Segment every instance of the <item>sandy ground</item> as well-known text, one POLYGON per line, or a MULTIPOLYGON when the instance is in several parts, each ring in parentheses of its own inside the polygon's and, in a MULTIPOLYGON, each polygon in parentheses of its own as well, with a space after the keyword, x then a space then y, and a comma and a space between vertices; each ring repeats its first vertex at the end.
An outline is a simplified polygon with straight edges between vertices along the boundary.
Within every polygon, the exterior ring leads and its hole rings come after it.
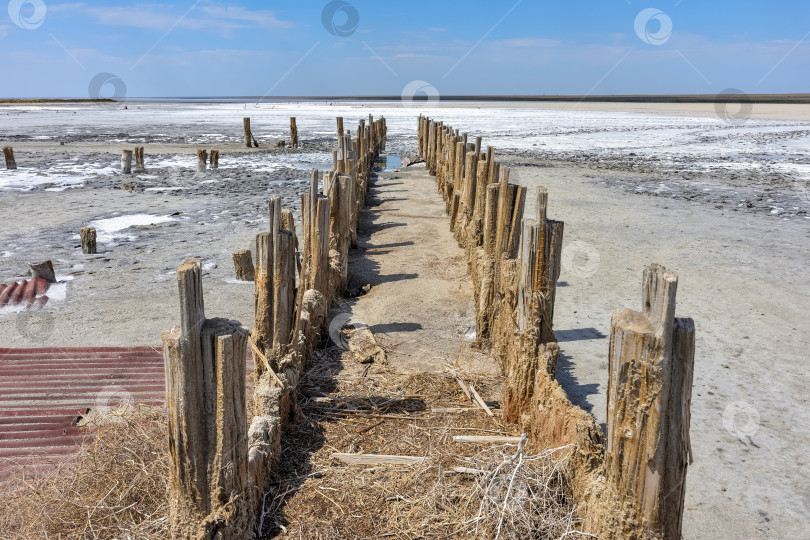
MULTIPOLYGON (((558 291, 555 327, 563 352, 559 377, 574 400, 604 421, 609 320, 614 309, 640 307, 643 266, 657 261, 680 273, 678 315, 694 317, 698 331, 692 418, 693 466, 688 473, 685 538, 801 538, 810 519, 810 463, 806 449, 810 433, 807 306, 809 293, 810 225, 805 209, 810 198, 786 184, 741 176, 733 187, 721 177, 701 178, 712 189, 735 193, 725 198, 683 189, 667 195, 648 188, 668 175, 647 165, 642 171, 628 165, 549 160, 523 152, 500 156, 513 167, 512 181, 550 188, 550 217, 566 221, 564 269, 558 291), (770 213, 776 196, 787 200, 785 215, 770 213)), ((253 285, 233 282, 232 250, 251 247, 256 233, 267 226, 266 200, 271 193, 282 194, 285 206, 297 210, 308 175, 290 165, 256 175, 256 165, 287 159, 275 150, 253 156, 258 161, 198 177, 192 170, 194 146, 167 142, 167 151, 186 165, 149 170, 149 177, 93 176, 84 187, 62 191, 0 192, 0 281, 24 278, 28 261, 52 259, 67 288, 66 298, 32 314, 0 314, 0 346, 158 345, 161 331, 176 324, 179 317, 174 269, 186 256, 202 257, 206 269, 203 283, 207 315, 233 318, 252 325, 253 285), (179 213, 163 224, 128 229, 125 236, 101 244, 99 256, 82 256, 77 231, 94 220, 139 213, 166 216, 179 213), (160 192, 147 190, 166 185, 185 189, 160 192)), ((370 201, 379 212, 362 215, 368 229, 353 260, 359 271, 353 285, 373 284, 372 293, 347 306, 376 331, 384 345, 394 350, 390 362, 405 371, 430 370, 458 354, 475 319, 460 252, 453 243, 439 194, 420 165, 380 177, 380 193, 370 201)), ((62 148, 65 157, 114 164, 119 147, 84 143, 80 149, 62 148)), ((47 160, 39 143, 15 143, 27 166, 36 167, 47 160)), ((301 150, 318 162, 334 142, 323 139, 301 150)), ((413 148, 413 135, 389 147, 413 148)))

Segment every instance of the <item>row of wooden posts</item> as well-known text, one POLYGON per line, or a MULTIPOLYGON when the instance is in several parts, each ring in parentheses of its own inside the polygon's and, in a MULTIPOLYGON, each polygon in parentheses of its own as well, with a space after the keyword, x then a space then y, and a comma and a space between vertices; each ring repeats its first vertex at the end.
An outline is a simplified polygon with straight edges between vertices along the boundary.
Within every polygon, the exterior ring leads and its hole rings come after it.
MULTIPOLYGON (((367 123, 361 120, 356 133, 344 132, 342 118, 338 118, 339 147, 333 154, 333 168, 323 176, 313 169, 309 191, 301 197, 301 228, 298 236, 292 210, 281 207, 281 198, 273 195, 269 202, 270 226, 256 237, 253 276, 255 283, 254 328, 249 332, 239 322, 205 318, 200 260, 187 259, 177 270, 182 324, 163 333, 167 388, 166 400, 169 410, 170 494, 170 527, 172 539, 253 538, 270 472, 279 458, 282 432, 297 412, 296 387, 321 332, 325 329, 329 307, 345 290, 348 279, 348 253, 355 241, 357 220, 368 190, 373 166, 385 145, 387 130, 385 118, 375 120, 370 116, 367 123), (246 349, 251 351, 255 365, 255 389, 252 396, 246 395, 246 349)), ((250 260, 252 254, 240 251, 241 261, 250 260)))
POLYGON ((678 276, 657 264, 644 269, 641 311, 624 310, 614 313, 611 324, 607 402, 607 430, 604 434, 592 416, 572 404, 555 378, 560 349, 552 328, 557 282, 560 276, 564 223, 548 219, 548 190, 537 187, 535 216, 524 217, 526 188, 510 183, 510 168, 495 162, 495 149, 489 146, 484 153, 480 136, 470 143, 467 134, 420 115, 418 122, 418 144, 420 153, 445 200, 453 232, 467 254, 477 302, 477 337, 500 362, 506 376, 504 408, 505 419, 520 423, 535 444, 550 447, 571 446, 569 466, 575 500, 588 531, 605 538, 680 538, 687 465, 691 459, 689 440, 690 405, 694 359, 694 321, 674 317, 678 276))
MULTIPOLYGON (((136 146, 134 151, 126 149, 122 150, 121 169, 122 174, 133 174, 133 154, 135 159, 134 173, 141 173, 146 172, 144 161, 144 146, 136 146)), ((219 150, 210 150, 210 162, 208 150, 203 149, 197 149, 197 172, 205 173, 208 168, 215 169, 219 168, 219 150)), ((252 133, 250 118, 243 118, 243 125, 246 148, 258 148, 259 145, 252 133)), ((296 150, 299 146, 299 138, 296 117, 290 117, 290 146, 296 150)), ((7 170, 16 170, 17 166, 12 147, 3 147, 3 151, 7 170)))

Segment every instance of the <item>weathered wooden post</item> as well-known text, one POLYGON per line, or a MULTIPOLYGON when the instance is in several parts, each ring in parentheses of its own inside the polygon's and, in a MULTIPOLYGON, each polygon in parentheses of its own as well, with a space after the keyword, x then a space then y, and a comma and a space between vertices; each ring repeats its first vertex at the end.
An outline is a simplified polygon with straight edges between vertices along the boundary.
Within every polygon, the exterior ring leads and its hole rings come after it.
POLYGON ((211 150, 210 155, 210 168, 213 169, 218 169, 219 163, 219 159, 220 151, 218 150, 211 150))
POLYGON ((146 172, 144 160, 144 147, 140 146, 135 147, 134 156, 135 154, 135 172, 140 173, 146 172))
POLYGON ((132 165, 133 151, 129 150, 123 150, 121 160, 121 170, 122 174, 132 174, 132 165))
POLYGON ((675 318, 677 275, 654 263, 644 270, 641 313, 627 309, 614 313, 611 324, 605 469, 608 482, 626 510, 624 519, 650 536, 671 539, 680 539, 687 467, 691 457, 689 432, 695 338, 694 320, 685 318, 675 318))
POLYGON ((244 139, 244 143, 246 148, 252 148, 252 136, 250 124, 250 118, 245 117, 243 120, 244 139))
POLYGON ((298 148, 299 144, 298 131, 297 126, 297 122, 295 117, 290 117, 290 130, 291 148, 298 148))
POLYGON ((255 275, 255 270, 253 264, 251 250, 235 250, 232 255, 235 268, 236 278, 239 281, 243 281, 247 282, 254 281, 255 275))
POLYGON ((13 148, 11 147, 3 147, 3 151, 5 159, 6 167, 9 170, 16 170, 17 168, 16 162, 14 157, 13 148))
POLYGON ((295 278, 296 270, 295 257, 294 234, 285 230, 279 230, 275 239, 276 253, 276 258, 274 262, 274 307, 273 348, 275 354, 281 355, 286 354, 294 325, 295 303, 295 278))
POLYGON ((91 227, 86 227, 81 229, 80 234, 82 249, 83 254, 97 254, 97 238, 96 229, 91 227))
POLYGON ((343 117, 338 117, 336 118, 337 126, 337 131, 339 139, 343 137, 344 133, 344 121, 343 117))
MULTIPOLYGON (((254 276, 255 282, 255 301, 254 328, 252 334, 252 344, 261 354, 266 356, 272 348, 273 334, 273 304, 274 298, 273 283, 273 265, 274 239, 273 234, 269 232, 264 232, 257 235, 256 240, 256 255, 254 276)), ((255 374, 257 383, 267 368, 262 361, 256 357, 254 349, 254 357, 256 361, 256 366, 255 374)))
POLYGON ((205 149, 197 149, 197 173, 205 173, 207 168, 208 154, 205 149))
POLYGON ((247 464, 247 428, 245 382, 245 357, 247 333, 238 322, 221 319, 205 320, 201 262, 197 259, 188 259, 178 269, 181 324, 162 333, 166 380, 166 402, 169 413, 169 492, 170 534, 173 539, 220 538, 241 537, 252 529, 254 518, 249 499, 247 464))
POLYGON ((29 263, 30 273, 33 279, 42 279, 50 283, 55 283, 56 281, 55 273, 52 261, 48 260, 41 263, 29 263))

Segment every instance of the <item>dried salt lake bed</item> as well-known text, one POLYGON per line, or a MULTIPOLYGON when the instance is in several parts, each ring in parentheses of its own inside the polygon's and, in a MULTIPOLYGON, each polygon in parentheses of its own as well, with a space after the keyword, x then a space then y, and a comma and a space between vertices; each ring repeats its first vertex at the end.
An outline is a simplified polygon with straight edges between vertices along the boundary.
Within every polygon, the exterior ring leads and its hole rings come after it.
POLYGON ((174 269, 187 256, 203 258, 206 312, 252 324, 252 286, 234 282, 230 252, 251 246, 257 232, 267 227, 267 200, 270 194, 282 194, 284 206, 297 211, 311 168, 328 169, 335 140, 335 116, 344 116, 348 127, 369 114, 388 118, 390 156, 415 157, 416 116, 420 113, 443 120, 496 148, 499 160, 513 166, 512 181, 549 187, 551 217, 566 221, 565 246, 569 254, 558 293, 555 325, 563 354, 559 377, 574 401, 603 421, 608 332, 611 311, 638 303, 641 269, 651 262, 660 262, 680 272, 678 315, 695 317, 698 327, 692 434, 695 463, 689 471, 685 526, 686 538, 801 538, 810 519, 810 466, 805 448, 810 437, 807 366, 810 241, 810 115, 806 106, 783 107, 772 114, 766 105, 745 122, 729 123, 718 118, 711 107, 693 112, 676 105, 657 108, 619 107, 470 104, 411 108, 397 103, 211 104, 127 103, 127 108, 78 105, 0 106, 0 144, 14 146, 19 171, 0 170, 0 282, 24 279, 28 263, 52 258, 65 295, 35 316, 0 312, 0 346, 157 345, 161 330, 176 323, 174 269), (120 151, 138 145, 146 146, 146 174, 120 175, 120 151), (221 150, 220 170, 195 174, 196 147, 221 150), (93 224, 99 229, 99 255, 81 255, 78 229, 93 224), (303 146, 297 151, 276 148, 277 141, 288 136, 289 116, 296 116, 303 146), (242 149, 242 117, 250 116, 261 149, 242 149))

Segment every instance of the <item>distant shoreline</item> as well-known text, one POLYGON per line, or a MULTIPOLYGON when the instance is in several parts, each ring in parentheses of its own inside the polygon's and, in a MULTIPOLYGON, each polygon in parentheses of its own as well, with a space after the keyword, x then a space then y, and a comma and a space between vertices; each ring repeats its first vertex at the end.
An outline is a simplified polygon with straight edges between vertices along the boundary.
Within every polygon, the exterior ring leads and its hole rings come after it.
MULTIPOLYGON (((752 94, 638 95, 610 95, 588 96, 564 95, 450 95, 433 98, 423 95, 415 96, 409 99, 418 102, 475 102, 594 103, 656 103, 689 104, 712 103, 791 104, 810 104, 810 93, 794 94, 752 94)), ((199 96, 197 97, 135 97, 118 100, 104 99, 48 98, 0 98, 0 105, 39 104, 106 103, 117 101, 123 103, 216 103, 285 102, 393 102, 402 100, 402 96, 279 96, 268 98, 245 96, 199 96)))

